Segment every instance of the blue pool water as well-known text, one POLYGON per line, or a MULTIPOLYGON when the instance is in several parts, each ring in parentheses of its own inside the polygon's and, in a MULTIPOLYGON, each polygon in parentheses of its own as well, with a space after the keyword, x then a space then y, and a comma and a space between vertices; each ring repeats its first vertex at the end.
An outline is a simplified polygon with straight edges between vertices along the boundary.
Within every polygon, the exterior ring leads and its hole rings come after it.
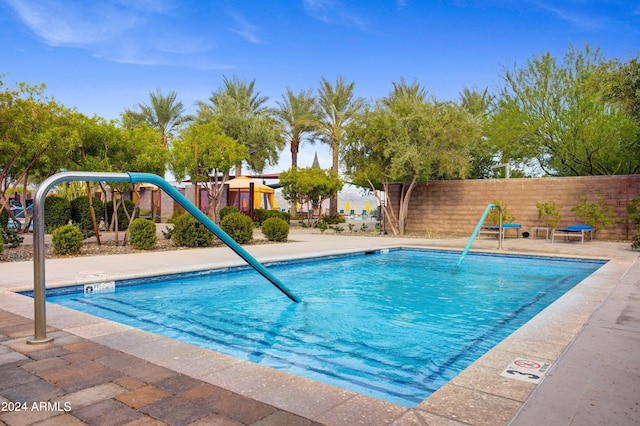
POLYGON ((380 253, 343 256, 313 261, 277 264, 269 267, 304 303, 293 303, 254 271, 242 268, 152 279, 118 282, 114 293, 86 295, 82 292, 49 296, 48 301, 190 343, 410 407, 417 404, 567 291, 601 266, 605 262, 580 260, 468 254, 462 266, 456 266, 460 253, 403 249, 380 253))

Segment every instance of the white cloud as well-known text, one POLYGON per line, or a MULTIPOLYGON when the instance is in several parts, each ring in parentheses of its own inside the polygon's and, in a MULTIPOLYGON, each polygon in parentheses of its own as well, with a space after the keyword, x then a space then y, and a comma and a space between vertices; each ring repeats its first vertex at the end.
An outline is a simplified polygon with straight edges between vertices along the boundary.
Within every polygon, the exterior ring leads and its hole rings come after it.
POLYGON ((20 1, 16 0, 8 0, 10 4, 29 28, 49 46, 86 46, 107 40, 124 32, 140 23, 141 17, 124 9, 118 8, 108 4, 89 2, 69 2, 57 0, 45 0, 41 1, 33 0, 20 1))
POLYGON ((231 31, 239 35, 248 41, 252 43, 259 44, 263 44, 263 42, 258 36, 259 28, 251 23, 243 16, 235 12, 231 11, 227 11, 227 13, 234 21, 236 25, 236 28, 232 28, 231 31))
POLYGON ((329 24, 357 28, 361 30, 367 30, 369 24, 366 20, 354 13, 349 11, 339 0, 303 0, 303 6, 309 15, 321 21, 329 24))
POLYGON ((167 25, 167 22, 173 22, 180 12, 175 7, 172 0, 122 0, 100 1, 50 0, 8 0, 10 5, 28 28, 47 45, 55 47, 71 47, 85 49, 91 51, 93 56, 114 62, 144 65, 167 65, 209 70, 234 68, 230 65, 217 63, 206 56, 214 48, 215 43, 193 28, 184 29, 177 25, 167 25))

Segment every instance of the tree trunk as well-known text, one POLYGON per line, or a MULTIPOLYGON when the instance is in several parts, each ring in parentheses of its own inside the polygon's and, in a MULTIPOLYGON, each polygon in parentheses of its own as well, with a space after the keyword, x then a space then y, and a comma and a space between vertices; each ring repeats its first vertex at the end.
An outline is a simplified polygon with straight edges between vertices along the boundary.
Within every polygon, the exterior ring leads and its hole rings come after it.
POLYGON ((411 194, 417 183, 417 176, 414 175, 411 181, 407 187, 407 182, 403 183, 401 194, 400 202, 398 227, 400 235, 403 236, 405 232, 406 219, 408 215, 408 210, 410 198, 411 194))
POLYGON ((299 141, 295 139, 291 139, 291 147, 292 161, 291 168, 295 170, 296 168, 297 170, 297 158, 299 151, 299 141))
MULTIPOLYGON (((339 141, 333 141, 332 146, 332 169, 335 173, 339 173, 339 141)), ((333 217, 337 216, 338 210, 338 193, 335 193, 330 199, 329 216, 333 217)))
POLYGON ((87 182, 87 192, 90 211, 91 214, 94 231, 96 238, 97 243, 100 247, 101 244, 100 235, 94 208, 92 198, 91 187, 90 182, 87 182))
POLYGON ((123 239, 123 246, 126 246, 128 243, 128 231, 131 224, 135 217, 136 210, 138 209, 140 200, 140 195, 138 191, 138 184, 135 184, 134 187, 133 191, 137 194, 137 200, 135 204, 132 212, 130 216, 125 206, 123 201, 123 210, 129 221, 129 223, 127 229, 124 234, 123 239))

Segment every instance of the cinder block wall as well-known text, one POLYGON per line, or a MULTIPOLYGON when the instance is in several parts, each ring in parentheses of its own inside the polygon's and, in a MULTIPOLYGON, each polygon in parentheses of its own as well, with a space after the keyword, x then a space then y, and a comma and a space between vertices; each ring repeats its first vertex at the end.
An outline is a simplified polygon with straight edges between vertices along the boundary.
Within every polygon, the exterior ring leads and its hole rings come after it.
MULTIPOLYGON (((640 196, 640 175, 621 175, 619 176, 596 176, 580 177, 472 180, 444 181, 434 181, 417 184, 411 197, 406 232, 423 233, 429 231, 465 235, 470 235, 487 205, 496 200, 506 203, 509 214, 515 216, 514 222, 522 224, 524 230, 529 230, 533 226, 542 226, 542 222, 538 219, 536 203, 553 201, 561 207, 561 227, 582 222, 569 210, 579 202, 579 197, 586 196, 590 203, 602 199, 613 209, 617 219, 616 224, 601 231, 597 234, 597 239, 622 240, 628 239, 633 235, 634 227, 628 224, 626 206, 631 199, 640 196)), ((390 191, 389 200, 396 208, 399 204, 399 185, 393 185, 390 191)))

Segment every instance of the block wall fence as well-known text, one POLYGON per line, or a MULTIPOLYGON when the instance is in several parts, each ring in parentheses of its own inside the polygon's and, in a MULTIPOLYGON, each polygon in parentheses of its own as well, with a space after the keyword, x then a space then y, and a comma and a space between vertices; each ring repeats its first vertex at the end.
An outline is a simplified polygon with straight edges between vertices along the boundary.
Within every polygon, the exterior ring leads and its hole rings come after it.
MULTIPOLYGON (((635 225, 627 223, 628 214, 626 208, 629 201, 640 196, 640 175, 620 175, 614 176, 558 177, 443 181, 434 181, 418 184, 411 195, 407 220, 406 232, 413 233, 436 232, 470 236, 488 203, 498 200, 506 204, 509 214, 515 216, 514 222, 523 225, 523 231, 529 231, 534 226, 543 226, 537 212, 536 203, 553 201, 559 206, 562 217, 560 227, 582 223, 570 209, 579 203, 579 197, 587 197, 589 202, 605 201, 612 209, 616 218, 616 224, 598 232, 595 238, 606 240, 629 240, 635 231, 635 225)), ((400 185, 392 185, 387 201, 397 208, 399 204, 399 195, 400 185)))

